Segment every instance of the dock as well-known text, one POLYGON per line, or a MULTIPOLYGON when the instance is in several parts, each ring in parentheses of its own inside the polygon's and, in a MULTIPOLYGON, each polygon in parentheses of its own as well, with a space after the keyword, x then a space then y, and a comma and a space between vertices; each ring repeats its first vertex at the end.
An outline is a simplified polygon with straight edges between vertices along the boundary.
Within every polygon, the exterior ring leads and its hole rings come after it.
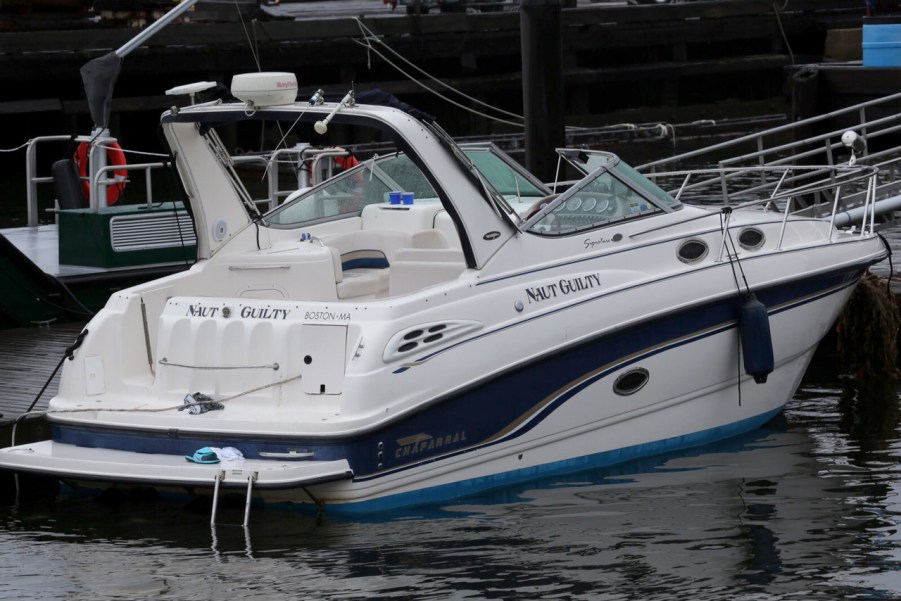
POLYGON ((46 409, 48 402, 55 394, 58 388, 59 374, 51 375, 65 353, 66 348, 72 344, 85 325, 77 323, 61 323, 39 328, 24 328, 0 331, 0 381, 4 382, 0 390, 0 424, 14 420, 28 409, 43 386, 50 378, 50 383, 34 409, 46 409))
MULTIPOLYGON (((261 70, 297 72, 301 98, 320 88, 341 95, 352 85, 358 90, 379 88, 436 117, 452 135, 482 135, 508 132, 511 127, 470 114, 439 99, 435 82, 417 71, 408 79, 399 70, 411 71, 402 58, 470 98, 455 97, 466 108, 476 108, 475 100, 518 114, 523 104, 520 16, 517 10, 410 15, 371 1, 361 17, 339 8, 355 0, 332 0, 333 16, 305 11, 306 2, 282 4, 296 12, 279 14, 259 13, 241 22, 195 21, 172 25, 127 58, 121 69, 113 102, 113 130, 151 132, 161 112, 177 102, 163 90, 192 81, 213 80, 228 84, 235 73, 261 70)), ((794 0, 784 4, 765 0, 725 0, 642 6, 581 1, 573 8, 561 9, 562 61, 566 125, 588 127, 623 122, 682 122, 784 112, 786 66, 821 62, 828 32, 861 26, 865 5, 859 0, 794 0)), ((89 60, 113 50, 135 35, 139 28, 100 22, 76 29, 0 32, 0 79, 18 83, 7 88, 0 106, 0 121, 8 140, 23 140, 40 133, 91 130, 78 69, 89 60)))

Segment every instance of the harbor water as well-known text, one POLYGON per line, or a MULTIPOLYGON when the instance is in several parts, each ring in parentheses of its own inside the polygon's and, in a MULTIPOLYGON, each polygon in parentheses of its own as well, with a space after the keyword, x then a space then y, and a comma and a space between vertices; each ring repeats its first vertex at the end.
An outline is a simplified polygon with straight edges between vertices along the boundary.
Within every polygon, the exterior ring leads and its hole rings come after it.
MULTIPOLYGON (((901 599, 901 438, 896 384, 882 380, 865 384, 837 373, 832 357, 820 358, 783 414, 763 428, 725 442, 607 469, 543 480, 441 505, 351 519, 258 507, 252 508, 249 528, 242 528, 243 498, 219 507, 218 526, 210 527, 210 503, 70 496, 42 497, 24 489, 17 503, 10 480, 3 480, 0 507, 0 599, 84 600, 141 599, 534 599, 650 600, 901 599)), ((53 326, 49 328, 0 332, 0 343, 6 362, 0 394, 29 403, 39 376, 49 375, 78 326, 53 326)), ((9 443, 10 428, 2 429, 3 445, 9 443)))

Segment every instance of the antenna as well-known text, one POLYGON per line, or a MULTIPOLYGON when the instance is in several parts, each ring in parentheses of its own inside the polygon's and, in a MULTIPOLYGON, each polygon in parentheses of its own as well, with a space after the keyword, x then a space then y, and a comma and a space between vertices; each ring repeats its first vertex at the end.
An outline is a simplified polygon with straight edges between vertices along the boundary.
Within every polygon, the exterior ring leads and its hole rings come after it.
POLYGON ((200 92, 213 88, 217 86, 217 82, 201 81, 203 82, 198 82, 179 86, 166 90, 165 94, 174 96, 181 95, 189 95, 192 106, 195 102, 195 95, 200 92))
POLYGON ((314 129, 318 134, 323 135, 327 132, 329 123, 341 108, 354 106, 354 91, 350 90, 345 96, 331 112, 322 120, 315 122, 314 129))

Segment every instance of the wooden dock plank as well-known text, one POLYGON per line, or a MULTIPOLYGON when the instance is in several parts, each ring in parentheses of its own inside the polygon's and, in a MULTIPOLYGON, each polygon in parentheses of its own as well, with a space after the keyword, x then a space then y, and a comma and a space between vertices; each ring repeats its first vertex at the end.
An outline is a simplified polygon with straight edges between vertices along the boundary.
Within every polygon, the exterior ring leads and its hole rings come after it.
MULTIPOLYGON (((14 419, 26 411, 63 356, 66 348, 72 344, 83 327, 83 323, 56 324, 42 328, 25 328, 0 331, 0 423, 14 419)), ((35 407, 41 409, 46 408, 49 401, 57 391, 59 379, 58 372, 35 407)))

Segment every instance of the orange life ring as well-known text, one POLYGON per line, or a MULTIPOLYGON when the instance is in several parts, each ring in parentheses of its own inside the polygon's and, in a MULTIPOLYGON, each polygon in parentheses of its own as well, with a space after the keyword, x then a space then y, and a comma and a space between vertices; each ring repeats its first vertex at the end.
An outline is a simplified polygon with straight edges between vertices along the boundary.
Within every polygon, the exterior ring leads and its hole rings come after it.
MULTIPOLYGON (((82 142, 77 148, 74 157, 82 182, 83 194, 86 200, 90 200, 90 182, 84 179, 88 174, 88 151, 90 147, 88 143, 82 142)), ((107 206, 115 204, 124 190, 126 183, 127 169, 118 169, 113 172, 118 181, 107 186, 107 206)), ((116 166, 126 166, 126 156, 117 142, 104 143, 107 154, 108 164, 116 166)))

